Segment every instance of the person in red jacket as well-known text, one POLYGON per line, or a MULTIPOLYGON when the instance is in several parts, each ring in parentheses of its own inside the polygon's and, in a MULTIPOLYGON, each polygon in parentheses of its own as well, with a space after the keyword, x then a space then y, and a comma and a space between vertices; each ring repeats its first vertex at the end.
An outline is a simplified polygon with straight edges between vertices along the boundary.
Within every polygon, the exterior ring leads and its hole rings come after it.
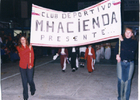
POLYGON ((89 45, 87 49, 86 50, 85 55, 85 59, 87 59, 87 68, 89 73, 90 73, 94 70, 95 58, 95 52, 93 48, 92 49, 92 45, 89 45))
POLYGON ((28 82, 30 86, 31 95, 34 95, 36 90, 35 87, 35 85, 33 79, 33 74, 34 58, 34 54, 33 47, 30 45, 29 45, 27 40, 26 37, 22 36, 21 37, 19 40, 18 46, 16 47, 18 51, 20 59, 19 64, 22 81, 23 89, 23 96, 24 100, 27 100, 28 98, 28 82))
POLYGON ((60 60, 62 71, 63 72, 65 72, 66 68, 66 62, 70 63, 68 61, 68 50, 65 48, 63 47, 59 49, 58 52, 59 53, 55 53, 57 54, 53 56, 53 60, 57 60, 56 59, 60 54, 60 60))

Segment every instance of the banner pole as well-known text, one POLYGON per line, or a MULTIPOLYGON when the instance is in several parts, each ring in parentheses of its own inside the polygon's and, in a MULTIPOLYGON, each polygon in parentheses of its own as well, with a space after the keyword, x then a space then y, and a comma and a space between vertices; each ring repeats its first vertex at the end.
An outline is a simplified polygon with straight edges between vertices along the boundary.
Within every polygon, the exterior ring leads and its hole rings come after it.
POLYGON ((120 57, 120 53, 121 45, 121 40, 119 38, 119 55, 120 57))
MULTIPOLYGON (((125 1, 121 0, 121 35, 123 33, 124 23, 124 2, 125 1)), ((119 55, 120 57, 121 47, 121 40, 119 38, 119 53, 118 51, 119 55)))

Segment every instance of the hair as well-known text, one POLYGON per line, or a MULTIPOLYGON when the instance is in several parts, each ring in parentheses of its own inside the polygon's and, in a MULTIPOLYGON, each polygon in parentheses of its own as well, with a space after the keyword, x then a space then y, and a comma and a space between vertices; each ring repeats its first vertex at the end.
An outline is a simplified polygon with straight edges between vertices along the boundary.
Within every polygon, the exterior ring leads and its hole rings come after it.
MULTIPOLYGON (((131 30, 133 35, 132 34, 131 39, 135 39, 134 35, 134 31, 132 27, 126 27, 125 30, 126 32, 126 29, 130 29, 131 30)), ((123 38, 125 38, 125 32, 123 35, 123 38)))
POLYGON ((21 36, 19 39, 18 45, 20 49, 22 45, 21 42, 21 38, 24 37, 26 41, 26 45, 29 46, 29 44, 27 38, 25 36, 21 36))

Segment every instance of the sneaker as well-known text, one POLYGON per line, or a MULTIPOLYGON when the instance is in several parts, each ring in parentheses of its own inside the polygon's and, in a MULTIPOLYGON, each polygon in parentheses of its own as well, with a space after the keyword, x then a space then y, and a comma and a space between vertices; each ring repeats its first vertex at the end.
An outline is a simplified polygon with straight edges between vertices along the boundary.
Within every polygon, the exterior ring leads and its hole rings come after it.
POLYGON ((62 72, 65 72, 65 70, 62 70, 62 72))
POLYGON ((75 72, 75 69, 73 69, 72 72, 75 72))

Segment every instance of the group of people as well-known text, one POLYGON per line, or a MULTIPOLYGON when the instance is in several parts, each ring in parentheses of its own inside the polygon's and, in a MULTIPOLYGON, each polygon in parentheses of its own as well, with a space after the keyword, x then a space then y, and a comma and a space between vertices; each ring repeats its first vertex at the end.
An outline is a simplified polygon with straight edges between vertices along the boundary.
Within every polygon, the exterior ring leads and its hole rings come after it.
POLYGON ((87 60, 87 68, 89 73, 90 73, 94 70, 95 58, 96 60, 95 52, 92 46, 93 45, 88 45, 88 48, 85 48, 85 51, 80 51, 78 47, 72 47, 68 49, 63 47, 59 49, 57 53, 56 54, 55 56, 54 54, 53 60, 56 60, 57 57, 60 56, 60 61, 62 69, 62 72, 65 72, 66 68, 66 63, 70 63, 71 65, 72 72, 74 72, 78 69, 79 65, 79 61, 79 57, 81 57, 81 64, 80 66, 83 66, 84 68, 84 61, 87 60), (81 55, 79 55, 79 50, 80 52, 81 55))
POLYGON ((101 59, 104 59, 109 60, 111 57, 111 43, 103 43, 99 45, 95 45, 96 51, 96 62, 100 62, 101 59))
POLYGON ((53 59, 55 60, 60 54, 60 60, 62 61, 60 61, 62 69, 62 72, 65 72, 66 67, 66 63, 70 63, 71 65, 72 72, 74 72, 78 69, 79 65, 80 67, 84 67, 85 65, 86 60, 87 62, 87 66, 88 72, 91 72, 96 69, 94 67, 95 62, 100 62, 100 59, 105 59, 109 60, 111 57, 111 44, 109 43, 104 43, 106 44, 96 45, 94 46, 90 44, 90 45, 81 46, 77 47, 67 47, 63 48, 65 47, 60 48, 56 54, 53 59))
POLYGON ((0 36, 1 50, 1 59, 2 59, 1 63, 10 62, 8 61, 14 62, 19 61, 20 58, 19 57, 16 47, 18 45, 18 41, 20 37, 22 34, 18 34, 17 36, 13 37, 11 33, 9 33, 5 34, 4 32, 0 32, 0 36))
MULTIPOLYGON (((120 36, 119 40, 121 41, 116 44, 116 46, 115 51, 117 63, 117 67, 118 85, 118 100, 129 100, 130 93, 131 89, 131 85, 132 77, 134 70, 134 60, 135 54, 137 47, 137 42, 134 38, 133 30, 130 28, 126 28, 125 30, 124 37, 120 36)), ((28 93, 28 84, 29 82, 31 95, 34 95, 36 90, 34 81, 33 80, 33 75, 34 57, 34 53, 33 48, 28 42, 28 41, 25 36, 21 36, 19 39, 19 42, 17 46, 16 47, 18 54, 20 58, 19 64, 22 81, 23 89, 23 96, 24 100, 26 100, 29 98, 28 93)), ((71 60, 71 66, 73 73, 77 68, 78 70, 78 63, 79 53, 78 53, 80 50, 79 51, 77 47, 71 47, 70 51, 68 51, 65 47, 64 49, 63 47, 59 49, 57 53, 53 58, 54 60, 59 56, 60 56, 61 62, 62 71, 65 72, 66 68, 66 62, 70 62, 68 61, 71 60), (68 54, 69 52, 69 56, 68 54)), ((89 73, 90 73, 94 70, 94 66, 96 57, 94 49, 92 46, 93 45, 88 45, 88 46, 85 51, 84 57, 82 58, 87 60, 87 68, 89 73)), ((83 47, 81 51, 84 49, 83 47)), ((82 55, 82 52, 81 53, 82 55)))

